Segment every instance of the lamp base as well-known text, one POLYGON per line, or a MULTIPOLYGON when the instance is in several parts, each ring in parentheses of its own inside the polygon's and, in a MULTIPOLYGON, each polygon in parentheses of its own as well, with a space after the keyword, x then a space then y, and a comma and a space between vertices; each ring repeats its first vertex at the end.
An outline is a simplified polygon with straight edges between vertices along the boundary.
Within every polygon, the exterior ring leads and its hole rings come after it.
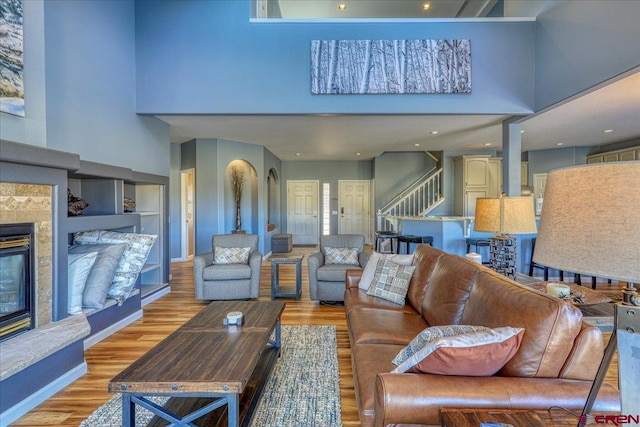
POLYGON ((490 238, 490 254, 491 268, 495 271, 506 276, 512 280, 516 280, 517 270, 516 264, 517 260, 517 241, 515 237, 508 235, 498 235, 490 238))

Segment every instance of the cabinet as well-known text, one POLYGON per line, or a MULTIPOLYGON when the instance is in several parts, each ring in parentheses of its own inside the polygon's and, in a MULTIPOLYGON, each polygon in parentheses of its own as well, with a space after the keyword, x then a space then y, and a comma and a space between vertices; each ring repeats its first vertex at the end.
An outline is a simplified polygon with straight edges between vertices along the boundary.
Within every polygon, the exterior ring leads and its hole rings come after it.
POLYGON ((525 187, 528 186, 528 162, 521 162, 521 186, 525 187))
POLYGON ((454 203, 455 215, 464 216, 475 216, 475 207, 477 198, 484 197, 499 197, 502 185, 502 166, 501 159, 488 156, 462 156, 454 159, 454 174, 455 182, 454 187, 455 191, 454 198, 454 203))

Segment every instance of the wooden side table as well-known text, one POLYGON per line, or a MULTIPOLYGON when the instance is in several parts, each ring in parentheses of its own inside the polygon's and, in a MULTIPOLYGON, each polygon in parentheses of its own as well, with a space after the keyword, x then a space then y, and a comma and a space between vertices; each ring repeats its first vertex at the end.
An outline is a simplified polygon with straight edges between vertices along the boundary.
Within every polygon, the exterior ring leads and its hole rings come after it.
POLYGON ((271 255, 270 259, 271 263, 271 300, 281 297, 287 297, 299 300, 301 295, 302 281, 302 261, 304 257, 304 254, 289 253, 277 253, 271 255), (291 264, 295 265, 296 271, 296 280, 295 289, 291 290, 280 286, 279 266, 283 264, 291 264))

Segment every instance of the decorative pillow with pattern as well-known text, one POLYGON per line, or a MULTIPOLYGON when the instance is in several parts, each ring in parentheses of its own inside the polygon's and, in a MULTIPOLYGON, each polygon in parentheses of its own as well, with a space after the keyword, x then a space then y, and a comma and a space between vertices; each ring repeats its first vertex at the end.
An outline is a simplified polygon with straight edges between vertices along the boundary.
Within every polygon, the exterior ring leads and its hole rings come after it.
POLYGON ((361 275, 358 287, 363 290, 368 290, 373 280, 376 271, 377 263, 382 259, 386 259, 401 265, 412 265, 413 261, 413 254, 384 254, 373 251, 366 264, 361 275))
POLYGON ((411 266, 401 265, 385 259, 380 259, 377 264, 375 274, 370 287, 367 291, 367 295, 375 296, 398 304, 403 305, 405 300, 411 278, 416 266, 411 266))
POLYGON ((397 373, 410 372, 444 375, 473 376, 490 376, 496 374, 516 353, 521 343, 524 332, 523 328, 504 327, 494 328, 467 326, 441 326, 439 331, 434 332, 431 327, 420 333, 407 347, 412 347, 408 353, 404 348, 392 362, 398 367, 391 372, 397 373), (470 332, 455 333, 461 331, 476 328, 477 330, 470 332), (423 339, 427 334, 432 336, 430 340, 423 339), (416 340, 425 344, 421 347, 415 342, 416 340))
POLYGON ((248 264, 251 247, 233 248, 223 247, 219 246, 215 246, 214 251, 214 264, 248 264))
POLYGON ((108 292, 108 296, 114 299, 119 305, 123 304, 130 294, 134 287, 138 276, 144 265, 148 257, 150 251, 157 238, 157 235, 152 235, 132 233, 124 233, 100 230, 81 232, 74 233, 74 244, 112 244, 127 243, 127 247, 119 261, 113 280, 108 292))
POLYGON ((358 248, 347 248, 329 247, 325 247, 324 250, 325 260, 325 264, 342 264, 359 265, 358 252, 359 254, 358 248))

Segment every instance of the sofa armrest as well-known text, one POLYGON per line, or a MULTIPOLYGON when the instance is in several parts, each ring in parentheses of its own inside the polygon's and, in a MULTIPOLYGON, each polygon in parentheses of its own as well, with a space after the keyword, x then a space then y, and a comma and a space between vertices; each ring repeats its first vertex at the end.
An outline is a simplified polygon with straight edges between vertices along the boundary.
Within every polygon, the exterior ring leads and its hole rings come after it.
POLYGON ((195 287, 196 299, 204 299, 204 285, 203 272, 205 268, 213 264, 213 252, 209 252, 194 257, 193 261, 194 283, 195 287))
POLYGON ((249 265, 251 269, 251 290, 250 294, 251 298, 258 298, 259 294, 260 280, 261 269, 263 258, 262 253, 258 251, 254 251, 250 256, 249 261, 249 265))
POLYGON ((317 300, 317 289, 318 283, 317 274, 318 268, 324 265, 324 256, 322 252, 317 252, 308 256, 307 262, 308 264, 309 284, 310 298, 313 300, 317 300))
POLYGON ((346 271, 345 284, 347 289, 352 288, 357 288, 359 284, 362 274, 363 270, 353 269, 349 269, 346 271))
MULTIPOLYGON (((592 381, 569 380, 550 378, 488 377, 479 377, 451 376, 424 374, 405 374, 382 373, 377 375, 375 382, 374 413, 374 426, 379 427, 395 424, 439 424, 439 409, 445 407, 523 409, 545 410, 552 406, 557 406, 580 411, 591 388, 592 381)), ((594 406, 594 412, 620 412, 619 392, 609 384, 604 383, 594 406)))

